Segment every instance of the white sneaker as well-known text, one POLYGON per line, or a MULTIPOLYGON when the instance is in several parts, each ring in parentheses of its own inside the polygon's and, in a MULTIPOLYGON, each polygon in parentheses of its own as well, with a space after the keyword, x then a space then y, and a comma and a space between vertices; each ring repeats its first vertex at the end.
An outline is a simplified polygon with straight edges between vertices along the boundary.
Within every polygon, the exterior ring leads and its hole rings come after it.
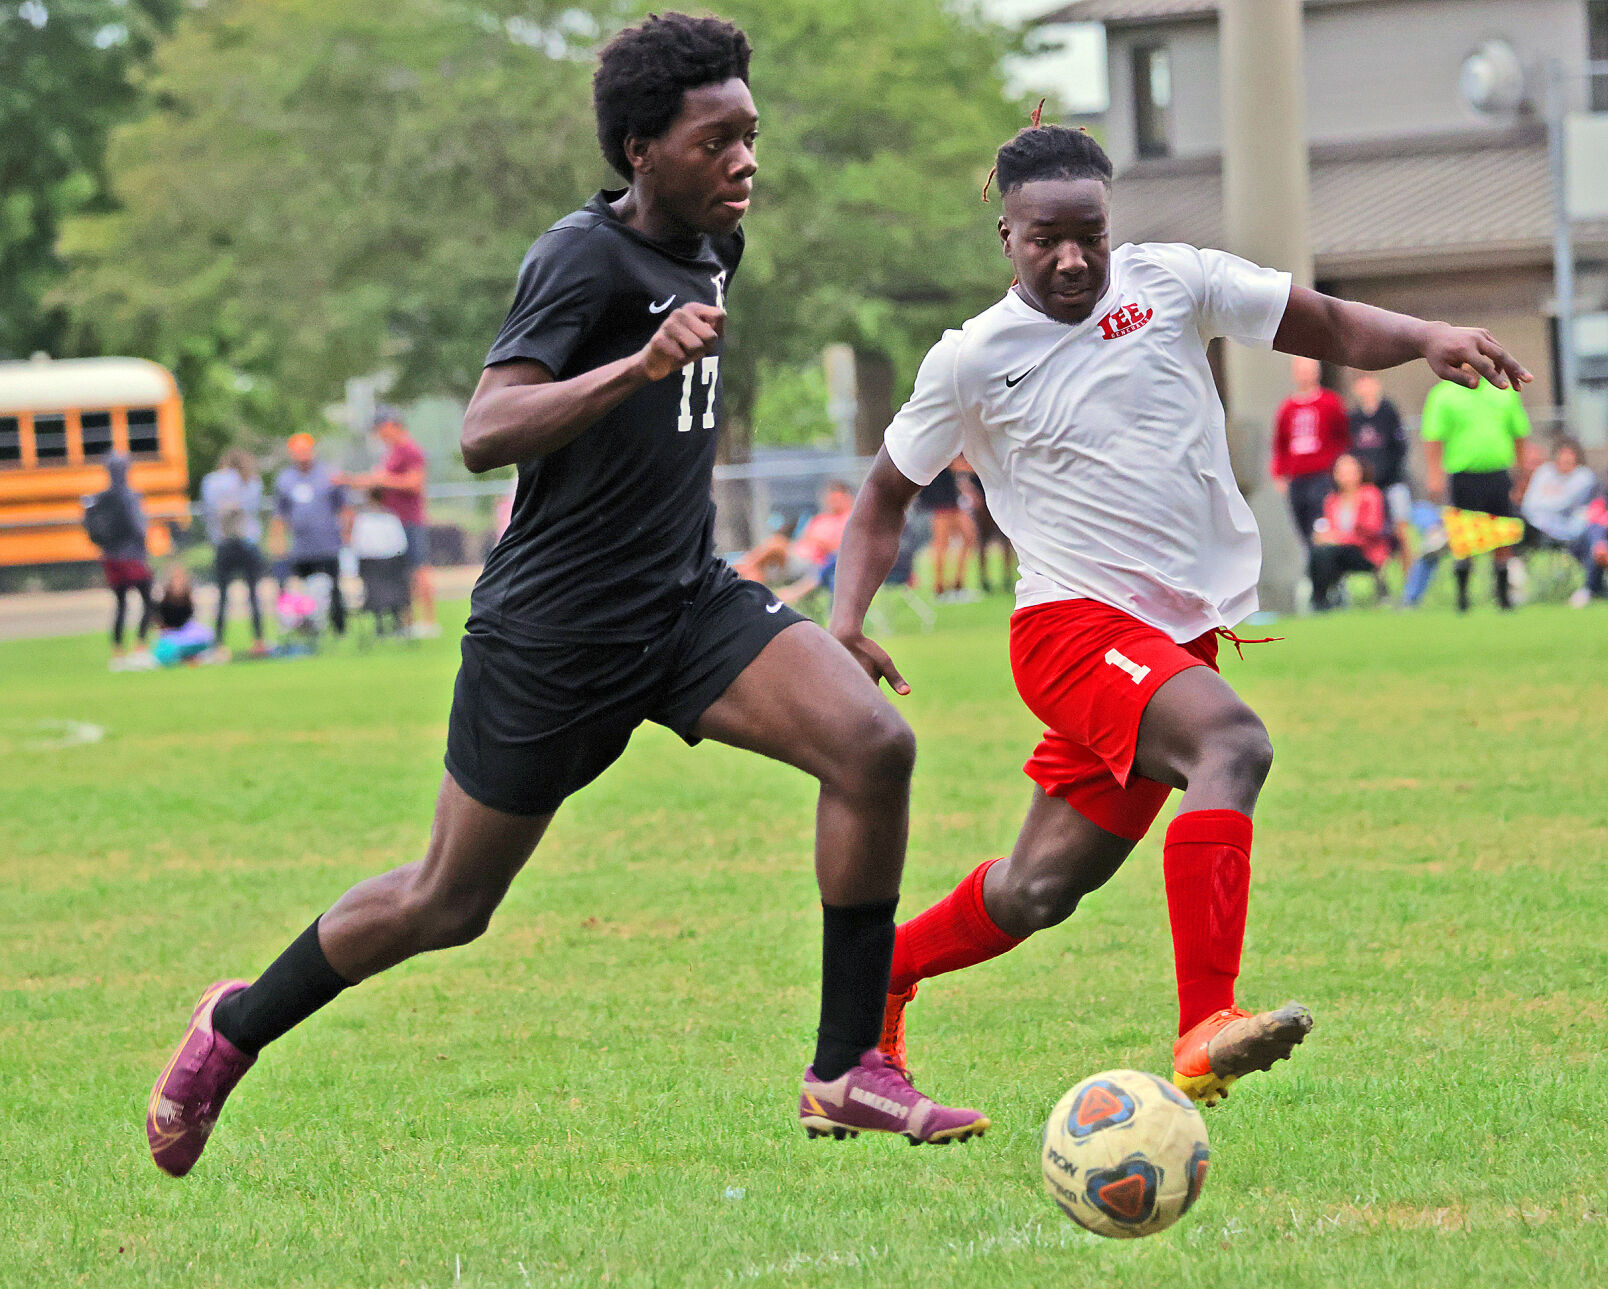
POLYGON ((409 636, 414 639, 429 639, 438 638, 441 634, 441 628, 438 622, 418 622, 413 624, 408 631, 409 636))
POLYGON ((1592 598, 1590 591, 1584 587, 1580 587, 1570 596, 1569 603, 1570 607, 1580 609, 1588 606, 1592 598))

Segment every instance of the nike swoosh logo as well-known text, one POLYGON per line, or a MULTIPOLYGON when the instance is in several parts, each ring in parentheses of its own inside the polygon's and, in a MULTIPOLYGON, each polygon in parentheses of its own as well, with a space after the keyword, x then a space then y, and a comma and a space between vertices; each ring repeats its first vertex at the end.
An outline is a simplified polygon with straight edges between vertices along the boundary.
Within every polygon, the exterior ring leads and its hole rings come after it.
POLYGON ((776 601, 766 606, 766 612, 772 614, 779 612, 783 606, 781 602, 776 601))
POLYGON ((676 297, 674 293, 662 302, 658 303, 650 302, 649 307, 650 313, 657 314, 664 312, 669 307, 676 297))
POLYGON ((1013 387, 1019 383, 1035 370, 1038 364, 1035 364, 1015 377, 1006 376, 1005 381, 1006 387, 1013 387))

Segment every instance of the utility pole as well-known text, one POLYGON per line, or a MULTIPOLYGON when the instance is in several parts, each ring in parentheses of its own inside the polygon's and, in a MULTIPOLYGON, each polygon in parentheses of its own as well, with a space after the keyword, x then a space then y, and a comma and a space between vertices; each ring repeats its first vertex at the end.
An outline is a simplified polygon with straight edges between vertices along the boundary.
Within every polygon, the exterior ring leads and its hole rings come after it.
MULTIPOLYGON (((1221 103, 1224 132, 1223 187, 1227 249, 1254 262, 1292 272, 1296 286, 1312 286, 1310 207, 1301 0, 1224 0, 1219 5, 1221 103)), ((1260 596, 1264 608, 1285 612, 1295 610, 1295 589, 1305 558, 1283 498, 1272 485, 1268 469, 1272 418, 1290 386, 1288 358, 1230 343, 1226 346, 1229 442, 1236 476, 1256 515, 1264 552, 1260 596)))

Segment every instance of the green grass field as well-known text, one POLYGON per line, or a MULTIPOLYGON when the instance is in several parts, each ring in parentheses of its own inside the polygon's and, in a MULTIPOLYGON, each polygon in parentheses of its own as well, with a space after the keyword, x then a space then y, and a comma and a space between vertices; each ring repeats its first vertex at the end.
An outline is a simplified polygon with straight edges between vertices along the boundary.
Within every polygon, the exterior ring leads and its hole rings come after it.
MULTIPOLYGON (((802 777, 756 758, 645 729, 617 768, 566 808, 484 939, 369 982, 269 1050, 232 1101, 204 1160, 183 1183, 158 1174, 144 1149, 143 1103, 202 986, 219 976, 254 973, 352 881, 419 854, 437 782, 456 647, 451 641, 161 674, 108 675, 99 638, 0 645, 0 922, 1 1286, 990 1286, 1588 1285, 1608 1276, 1608 1011, 1608 715, 1604 616, 1536 606, 1513 615, 1369 612, 1279 624, 1287 638, 1224 667, 1272 729, 1279 757, 1260 809, 1242 1001, 1310 1003, 1319 1026, 1293 1063, 1247 1080, 1208 1118, 1214 1165, 1202 1202, 1176 1229, 1145 1242, 1106 1243, 1071 1226, 1041 1193, 1035 1156, 1041 1119, 1066 1086, 1102 1067, 1167 1069, 1173 1012, 1170 951, 1155 839, 1070 921, 995 963, 926 986, 910 1014, 913 1065, 928 1091, 991 1112, 996 1129, 961 1148, 911 1150, 900 1140, 808 1142, 793 1116, 814 1022, 819 930, 809 866, 812 790, 802 777), (104 725, 104 741, 71 746, 64 720, 104 725)), ((1029 790, 1018 768, 1038 732, 1009 683, 1002 603, 946 608, 938 632, 889 641, 917 691, 904 704, 921 742, 904 910, 914 912, 1011 841, 1029 790)))

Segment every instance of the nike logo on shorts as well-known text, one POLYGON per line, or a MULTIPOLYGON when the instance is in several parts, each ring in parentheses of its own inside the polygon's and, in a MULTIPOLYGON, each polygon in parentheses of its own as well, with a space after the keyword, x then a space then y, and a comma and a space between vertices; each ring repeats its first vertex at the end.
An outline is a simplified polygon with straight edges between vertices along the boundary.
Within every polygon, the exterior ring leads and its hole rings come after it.
POLYGON ((656 314, 662 313, 669 307, 676 297, 674 293, 663 301, 658 303, 650 302, 648 307, 651 313, 656 314))
POLYGON ((772 603, 766 606, 766 612, 772 614, 779 612, 783 606, 781 602, 777 601, 773 601, 772 603))
POLYGON ((1005 384, 1009 387, 1013 387, 1019 383, 1036 368, 1038 364, 1035 364, 1015 377, 1005 376, 1005 384))

